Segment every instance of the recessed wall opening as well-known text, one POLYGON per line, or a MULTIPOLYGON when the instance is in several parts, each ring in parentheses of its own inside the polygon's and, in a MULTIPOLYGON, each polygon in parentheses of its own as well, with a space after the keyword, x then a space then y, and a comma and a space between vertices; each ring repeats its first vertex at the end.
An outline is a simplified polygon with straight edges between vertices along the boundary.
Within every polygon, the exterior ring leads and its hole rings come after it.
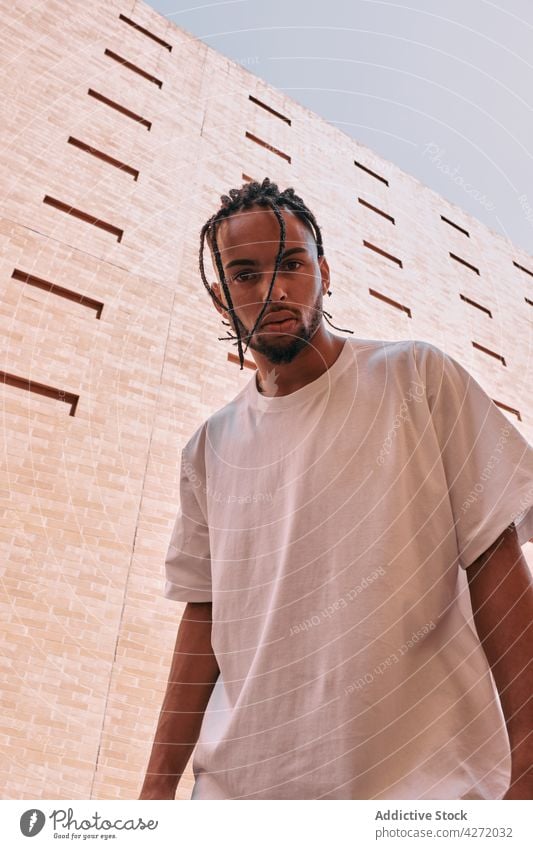
POLYGON ((413 317, 412 316, 410 308, 375 290, 369 287, 369 293, 374 297, 406 313, 409 318, 413 317))
POLYGON ((172 45, 171 45, 158 36, 154 34, 147 29, 132 20, 121 13, 119 15, 119 19, 138 31, 145 35, 162 46, 170 52, 172 49, 172 45))
POLYGON ((464 295, 465 294, 460 293, 460 298, 465 302, 481 311, 485 312, 492 319, 492 314, 490 310, 486 307, 478 303, 464 295))
POLYGON ((388 259, 396 264, 401 268, 403 268, 403 264, 401 260, 393 255, 374 245, 367 241, 368 240, 363 240, 363 245, 369 249, 388 259))
POLYGON ((65 405, 69 415, 74 417, 79 399, 79 396, 56 387, 51 386, 26 378, 8 373, 4 371, 0 371, 0 383, 57 401, 65 405))
POLYGON ((468 231, 454 222, 448 218, 442 215, 440 216, 441 220, 470 238, 470 235, 468 231))
POLYGON ((291 120, 287 117, 273 108, 261 101, 257 98, 249 94, 249 100, 263 109, 285 122, 289 125, 291 125, 291 120))
POLYGON ((70 144, 102 161, 115 167, 119 170, 123 171, 133 177, 134 181, 137 181, 139 174, 138 170, 115 158, 103 152, 80 140, 70 136, 67 141, 70 144))
POLYGON ((360 197, 358 197, 358 202, 365 207, 373 211, 388 220, 393 224, 395 224, 395 220, 393 216, 392 216, 360 197))
POLYGON ((451 252, 449 252, 449 256, 455 261, 471 270, 479 276, 480 273, 479 269, 472 264, 466 261, 466 260, 451 252))
POLYGON ((152 126, 152 123, 138 114, 128 109, 122 105, 101 94, 90 88, 88 90, 88 95, 101 102, 113 109, 146 127, 149 132, 152 126))
POLYGON ((516 416, 518 421, 522 421, 521 415, 518 409, 513 408, 502 402, 497 401, 496 399, 492 399, 497 406, 506 411, 516 416))
POLYGON ((473 347, 498 360, 502 363, 502 365, 506 366, 506 362, 504 357, 500 354, 499 354, 484 346, 472 340, 473 347))
POLYGON ((112 59, 128 69, 141 76, 157 86, 161 89, 164 83, 158 78, 136 65, 110 50, 106 48, 104 52, 106 56, 112 59))
POLYGON ((53 207, 65 213, 112 234, 116 237, 118 242, 120 242, 125 231, 84 211, 73 207, 68 204, 47 195, 43 199, 44 203, 53 207))
POLYGON ((533 277, 533 271, 516 262, 517 261, 513 261, 513 265, 518 269, 527 274, 533 277))
MULTIPOLYGON (((227 357, 228 361, 240 365, 240 361, 238 356, 228 351, 227 357)), ((256 363, 245 358, 244 357, 243 364, 244 366, 253 370, 257 370, 256 363)))
POLYGON ((354 165, 363 171, 379 181, 383 183, 387 186, 389 186, 389 183, 387 179, 377 173, 361 163, 360 161, 354 160, 354 165))
POLYGON ((18 269, 14 269, 11 276, 14 279, 33 287, 43 290, 48 291, 52 294, 70 301, 75 301, 90 310, 94 311, 96 319, 100 319, 104 304, 87 296, 68 289, 41 278, 18 269))
POLYGON ((291 157, 282 151, 269 144, 269 143, 246 131, 245 136, 250 140, 261 146, 266 149, 274 153, 284 159, 290 164, 291 162, 291 157))

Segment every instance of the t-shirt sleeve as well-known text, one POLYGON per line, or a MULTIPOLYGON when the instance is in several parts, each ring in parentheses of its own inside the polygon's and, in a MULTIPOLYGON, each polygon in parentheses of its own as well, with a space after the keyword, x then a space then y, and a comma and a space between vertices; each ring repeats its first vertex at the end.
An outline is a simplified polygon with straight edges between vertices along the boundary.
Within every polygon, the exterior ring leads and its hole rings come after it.
POLYGON ((419 376, 424 383, 433 425, 439 445, 455 525, 460 565, 464 570, 475 561, 513 521, 521 546, 533 537, 533 448, 467 370, 455 359, 430 343, 417 341, 414 345, 415 360, 419 376))
POLYGON ((180 471, 180 502, 165 560, 165 575, 164 596, 175 601, 186 602, 203 602, 212 600, 210 546, 208 525, 205 515, 205 500, 200 477, 195 474, 194 469, 184 449, 181 454, 180 471))

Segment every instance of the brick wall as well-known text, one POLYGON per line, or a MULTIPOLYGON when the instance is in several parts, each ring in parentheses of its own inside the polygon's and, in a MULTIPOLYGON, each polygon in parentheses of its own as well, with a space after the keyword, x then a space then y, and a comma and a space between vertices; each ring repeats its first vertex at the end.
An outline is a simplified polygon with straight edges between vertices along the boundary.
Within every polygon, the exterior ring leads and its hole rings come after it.
MULTIPOLYGON (((0 639, 5 666, 0 731, 4 754, 1 777, 2 798, 137 798, 166 682, 176 630, 183 607, 162 598, 163 560, 177 507, 179 450, 195 428, 242 387, 251 374, 227 359, 237 348, 217 340, 224 329, 197 272, 198 233, 228 187, 241 185, 243 174, 295 186, 318 216, 332 273, 332 295, 326 307, 335 323, 366 339, 426 338, 462 361, 493 398, 521 412, 508 418, 532 441, 533 401, 528 391, 528 333, 533 312, 533 258, 406 174, 140 3, 18 0, 2 18, 10 69, 4 77, 0 217, 3 355, 3 483, 0 492, 3 611, 0 639), (472 340, 505 357, 506 366, 472 345, 472 340), (121 13, 161 41, 119 18, 121 13)), ((193 785, 190 768, 178 791, 186 799, 193 785)))

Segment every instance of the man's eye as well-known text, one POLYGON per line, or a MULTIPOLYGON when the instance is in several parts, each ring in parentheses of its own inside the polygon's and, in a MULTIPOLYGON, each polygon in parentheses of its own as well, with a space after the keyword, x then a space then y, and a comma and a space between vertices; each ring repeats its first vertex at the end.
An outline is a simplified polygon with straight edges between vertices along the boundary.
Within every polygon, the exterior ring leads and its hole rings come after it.
POLYGON ((251 282, 258 276, 256 272, 241 272, 234 277, 234 280, 241 282, 251 282))
MULTIPOLYGON (((255 282, 260 275, 260 272, 239 272, 232 280, 244 283, 255 282)), ((287 260, 282 266, 285 270, 292 271, 296 271, 304 264, 300 261, 296 260, 287 260)))

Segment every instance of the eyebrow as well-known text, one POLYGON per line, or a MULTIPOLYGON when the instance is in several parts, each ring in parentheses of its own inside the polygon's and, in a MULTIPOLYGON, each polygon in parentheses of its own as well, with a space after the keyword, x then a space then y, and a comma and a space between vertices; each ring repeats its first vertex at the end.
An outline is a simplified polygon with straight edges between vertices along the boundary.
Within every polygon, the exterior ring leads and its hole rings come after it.
MULTIPOLYGON (((240 265, 246 265, 255 266, 259 264, 256 260, 243 258, 239 258, 231 261, 227 264, 226 269, 229 269, 235 266, 240 265)), ((295 247, 285 251, 282 257, 282 260, 291 255, 298 253, 307 253, 307 249, 302 247, 295 247)))

